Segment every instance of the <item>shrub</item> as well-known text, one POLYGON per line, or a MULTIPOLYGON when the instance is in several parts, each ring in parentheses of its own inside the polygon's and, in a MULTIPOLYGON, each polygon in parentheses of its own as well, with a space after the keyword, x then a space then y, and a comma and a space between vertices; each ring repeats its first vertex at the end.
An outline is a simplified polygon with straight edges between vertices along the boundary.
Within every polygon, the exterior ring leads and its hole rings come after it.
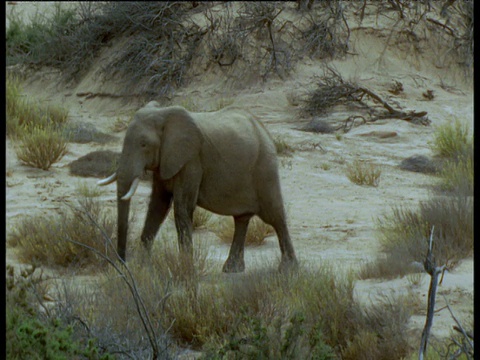
MULTIPOLYGON (((245 241, 245 245, 259 245, 264 244, 265 238, 275 233, 273 227, 265 223, 259 218, 255 216, 251 218, 248 228, 245 241)), ((213 230, 216 234, 221 240, 227 243, 231 243, 233 239, 234 232, 234 228, 233 219, 229 217, 218 223, 216 228, 213 230)))
POLYGON ((53 315, 52 309, 43 313, 39 309, 40 304, 38 300, 45 296, 45 290, 42 286, 46 280, 41 276, 34 274, 35 267, 21 271, 20 276, 16 275, 13 267, 7 266, 6 293, 6 340, 5 345, 6 359, 36 359, 41 358, 48 359, 83 358, 103 360, 114 359, 111 355, 96 346, 96 340, 88 337, 79 340, 73 324, 73 318, 69 323, 53 315))
POLYGON ((352 165, 347 167, 346 174, 350 181, 358 185, 367 185, 377 187, 379 183, 380 179, 381 171, 377 166, 371 163, 366 163, 356 160, 355 160, 352 165))
POLYGON ((440 172, 441 182, 440 188, 458 195, 473 196, 474 182, 474 173, 473 152, 469 155, 456 160, 449 160, 445 161, 440 172))
POLYGON ((15 149, 18 159, 22 162, 27 165, 45 170, 48 170, 52 164, 60 160, 67 153, 67 142, 61 131, 51 124, 46 123, 44 126, 38 125, 33 125, 26 127, 24 131, 19 136, 20 144, 15 147, 15 149))
POLYGON ((414 261, 423 263, 426 255, 428 243, 432 226, 435 226, 433 240, 435 257, 438 264, 453 263, 471 254, 473 250, 473 199, 468 196, 456 195, 444 197, 435 197, 421 203, 419 209, 415 210, 398 207, 393 207, 392 212, 378 219, 378 223, 380 234, 380 240, 387 254, 402 259, 407 265, 414 261))
POLYGON ((56 4, 53 15, 49 18, 38 12, 35 15, 28 23, 24 23, 19 14, 13 13, 9 16, 10 25, 6 33, 6 51, 7 65, 22 63, 53 65, 58 64, 69 50, 62 38, 67 36, 71 30, 72 26, 75 22, 75 10, 70 9, 66 9, 60 4, 56 4))
POLYGON ((473 146, 471 137, 469 135, 468 125, 462 124, 457 118, 453 124, 447 123, 438 127, 435 132, 433 141, 430 145, 433 151, 441 157, 452 159, 457 159, 464 156, 469 153, 470 153, 473 146))
POLYGON ((111 237, 114 232, 115 223, 111 214, 100 207, 101 203, 91 198, 82 198, 80 202, 80 210, 71 208, 59 215, 39 215, 24 218, 20 223, 16 225, 7 237, 8 246, 17 247, 19 260, 25 263, 30 263, 61 267, 74 267, 81 269, 106 265, 96 254, 75 243, 81 243, 96 249, 100 252, 110 254, 109 247, 106 247, 102 232, 92 223, 85 210, 104 228, 105 233, 111 237))

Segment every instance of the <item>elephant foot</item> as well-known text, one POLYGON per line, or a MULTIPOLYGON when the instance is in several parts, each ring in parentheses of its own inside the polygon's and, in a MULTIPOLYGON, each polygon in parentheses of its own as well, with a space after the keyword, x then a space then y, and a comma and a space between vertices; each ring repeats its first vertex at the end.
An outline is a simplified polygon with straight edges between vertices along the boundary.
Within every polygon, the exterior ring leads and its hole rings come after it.
POLYGON ((245 266, 244 261, 243 259, 239 260, 240 259, 234 259, 228 258, 226 262, 225 262, 223 266, 222 271, 226 273, 237 273, 242 272, 245 270, 245 266))
POLYGON ((295 257, 293 258, 282 258, 282 259, 279 266, 279 272, 284 273, 286 273, 298 270, 299 266, 297 259, 295 257))

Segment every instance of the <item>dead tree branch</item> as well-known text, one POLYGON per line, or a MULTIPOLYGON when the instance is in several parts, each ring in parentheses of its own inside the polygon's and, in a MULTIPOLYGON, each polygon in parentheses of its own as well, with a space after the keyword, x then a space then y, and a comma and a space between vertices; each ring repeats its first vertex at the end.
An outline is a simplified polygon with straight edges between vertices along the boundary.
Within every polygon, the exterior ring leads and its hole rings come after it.
POLYGON ((472 341, 469 340, 472 339, 473 341, 473 334, 468 334, 468 332, 464 330, 464 329, 459 321, 454 314, 445 296, 443 296, 445 300, 446 304, 447 307, 453 319, 457 325, 458 326, 454 326, 454 329, 459 332, 463 335, 464 339, 470 350, 466 349, 465 350, 465 346, 460 346, 463 352, 468 356, 472 356, 473 359, 474 349, 474 345, 472 341))
POLYGON ((435 304, 435 300, 438 282, 438 276, 445 271, 446 265, 440 266, 442 267, 437 267, 435 263, 435 259, 432 251, 433 243, 434 226, 432 226, 429 242, 429 246, 424 264, 424 269, 431 277, 428 295, 427 310, 427 316, 425 325, 422 334, 419 352, 419 360, 423 360, 426 356, 427 352, 428 339, 433 321, 435 304))

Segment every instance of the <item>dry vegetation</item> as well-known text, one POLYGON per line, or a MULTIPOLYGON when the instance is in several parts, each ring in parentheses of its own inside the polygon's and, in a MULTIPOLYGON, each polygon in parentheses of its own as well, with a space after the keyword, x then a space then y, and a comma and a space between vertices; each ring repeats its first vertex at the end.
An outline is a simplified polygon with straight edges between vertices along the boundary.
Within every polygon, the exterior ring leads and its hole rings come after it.
MULTIPOLYGON (((55 282, 57 289, 46 288, 45 279, 34 276, 34 270, 16 276, 10 268, 7 275, 7 352, 13 358, 28 358, 30 349, 35 348, 47 358, 53 355, 94 359, 127 358, 175 358, 178 345, 202 349, 204 359, 247 358, 332 359, 397 359, 410 357, 413 351, 407 336, 407 323, 411 314, 412 300, 407 296, 385 297, 366 309, 359 306, 353 295, 354 276, 336 273, 330 265, 283 275, 265 269, 225 279, 211 271, 207 250, 196 246, 193 267, 183 260, 171 238, 157 241, 151 258, 135 243, 134 257, 127 265, 117 262, 111 241, 116 226, 113 218, 95 198, 100 194, 85 186, 80 186, 80 207, 65 207, 56 215, 23 218, 8 231, 7 245, 16 249, 21 262, 30 264, 95 273, 94 287, 69 286, 67 280, 55 282), (58 301, 46 306, 43 300, 47 293, 58 301)), ((199 65, 238 69, 237 79, 249 72, 265 80, 270 76, 286 77, 300 57, 331 58, 346 55, 350 31, 343 4, 329 1, 297 9, 303 25, 298 27, 282 16, 292 10, 292 4, 277 2, 243 3, 235 12, 231 3, 215 4, 225 8, 222 16, 216 16, 209 2, 124 2, 80 3, 80 14, 62 9, 59 4, 52 22, 38 16, 29 26, 13 16, 6 38, 7 64, 18 63, 53 66, 63 70, 66 79, 79 79, 102 49, 116 41, 125 43, 125 47, 104 64, 103 77, 123 79, 126 95, 158 96, 172 93, 188 80, 188 76, 199 65), (207 21, 203 27, 195 23, 193 15, 201 13, 207 21)), ((411 262, 423 262, 431 227, 435 226, 435 255, 438 263, 454 266, 457 261, 473 253, 473 138, 458 122, 438 129, 431 146, 443 163, 439 173, 442 190, 412 210, 399 206, 377 221, 384 253, 376 262, 366 264, 360 274, 361 278, 402 276, 412 271, 411 262)), ((64 154, 68 140, 82 142, 86 131, 64 131, 69 111, 55 107, 44 108, 22 98, 19 79, 7 77, 6 118, 7 134, 17 147, 19 160, 46 170, 64 154)), ((377 14, 392 13, 408 30, 395 33, 420 42, 432 35, 437 43, 452 44, 452 54, 462 59, 467 73, 473 70, 473 1, 445 2, 441 10, 431 2, 385 1, 378 3, 377 14), (459 19, 456 28, 423 19, 427 11, 441 11, 459 19)), ((339 103, 350 102, 359 110, 368 99, 379 104, 371 92, 334 75, 322 78, 301 110, 313 116, 328 114, 339 103)), ((354 183, 378 186, 381 171, 376 167, 358 162, 349 167, 347 175, 354 183)), ((246 244, 260 244, 274 231, 258 219, 251 219, 246 244)), ((110 154, 105 163, 94 169, 80 167, 85 176, 103 176, 111 172, 116 154, 110 154)), ((210 213, 197 209, 194 214, 194 228, 211 227, 210 213)), ((234 226, 230 223, 213 229, 225 241, 231 242, 234 226)), ((281 137, 274 142, 279 155, 290 155, 293 150, 281 137)), ((361 23, 368 2, 350 2, 361 23)), ((113 126, 120 132, 129 121, 120 118, 113 126)), ((356 120, 348 118, 343 127, 347 132, 356 120)), ((330 132, 337 130, 321 123, 317 127, 330 132)), ((231 98, 218 103, 218 109, 231 103, 231 98)), ((96 141, 95 135, 88 132, 88 141, 96 141)), ((451 343, 449 352, 459 347, 451 343)))
POLYGON ((346 168, 346 174, 350 181, 358 185, 365 185, 377 187, 379 184, 381 173, 379 167, 371 163, 367 163, 356 160, 346 168))
POLYGON ((63 129, 68 118, 68 111, 62 108, 53 106, 43 106, 35 103, 31 100, 22 98, 21 80, 14 76, 8 76, 6 84, 6 111, 7 115, 6 120, 6 127, 8 136, 15 139, 15 150, 20 161, 27 165, 45 170, 49 169, 51 165, 61 159, 65 154, 67 150, 67 139, 63 131, 63 129))
MULTIPOLYGON (((250 219, 245 240, 245 245, 260 245, 264 243, 266 237, 270 236, 275 234, 273 227, 263 222, 261 219, 255 216, 250 219)), ((234 233, 234 223, 232 217, 227 217, 218 222, 213 230, 220 239, 224 242, 229 244, 232 242, 234 233)))
POLYGON ((400 205, 392 208, 390 213, 385 214, 377 220, 381 241, 387 258, 381 257, 373 263, 366 264, 360 274, 361 278, 374 277, 393 277, 414 271, 411 266, 413 262, 422 263, 428 248, 428 241, 432 227, 436 229, 434 238, 435 248, 435 256, 438 264, 444 264, 452 268, 457 262, 473 253, 473 138, 468 133, 468 129, 459 124, 456 120, 453 124, 448 124, 437 129, 431 146, 442 160, 442 168, 440 172, 440 189, 427 200, 420 203, 417 209, 406 208, 400 205))

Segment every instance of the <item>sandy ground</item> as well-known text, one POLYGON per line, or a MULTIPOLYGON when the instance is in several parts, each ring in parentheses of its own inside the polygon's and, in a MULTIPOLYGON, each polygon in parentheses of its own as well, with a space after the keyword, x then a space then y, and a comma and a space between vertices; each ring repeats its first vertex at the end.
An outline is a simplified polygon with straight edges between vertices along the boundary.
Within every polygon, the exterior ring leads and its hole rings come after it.
MULTIPOLYGON (((358 269, 365 261, 374 260, 380 250, 375 228, 375 219, 389 211, 393 205, 416 206, 430 195, 431 187, 438 180, 433 176, 399 170, 397 166, 403 158, 418 154, 433 155, 428 144, 437 125, 459 119, 473 126, 473 91, 456 72, 428 65, 427 60, 413 61, 406 55, 387 52, 383 62, 378 61, 383 39, 361 32, 354 32, 351 44, 358 56, 333 63, 344 78, 358 81, 386 98, 390 96, 387 90, 394 80, 401 81, 405 89, 401 97, 392 98, 408 110, 427 111, 432 126, 414 125, 402 120, 387 119, 368 125, 359 126, 338 138, 333 134, 315 134, 296 130, 311 119, 298 119, 297 102, 291 98, 299 97, 314 86, 314 76, 322 74, 317 62, 305 59, 287 81, 272 80, 238 92, 199 77, 189 86, 177 93, 177 100, 193 99, 200 109, 214 107, 219 98, 234 99, 234 104, 248 109, 262 120, 274 136, 279 136, 296 149, 291 157, 281 157, 280 174, 291 234, 300 261, 313 267, 328 261, 341 270, 358 269), (378 188, 351 184, 345 174, 346 168, 355 159, 368 160, 381 167, 382 173, 378 188), (384 139, 373 136, 360 136, 373 131, 395 131, 397 136, 384 139), (425 102, 421 94, 428 89, 433 90, 436 98, 425 102), (451 86, 448 92, 442 84, 451 86)), ((98 179, 69 176, 68 164, 91 151, 102 149, 120 151, 124 132, 113 134, 119 139, 106 145, 70 143, 68 154, 47 172, 22 165, 16 158, 11 142, 7 138, 6 169, 6 216, 7 232, 27 214, 48 214, 59 209, 63 200, 75 201, 77 185, 83 182, 93 187, 98 179)), ((125 106, 116 100, 95 98, 88 101, 74 95, 80 92, 99 90, 93 71, 78 84, 69 88, 57 86, 55 72, 45 71, 32 75, 25 84, 25 93, 44 102, 59 103, 69 108, 72 121, 92 122, 100 130, 109 132, 116 118, 124 116, 136 106, 125 106)), ((461 321, 468 321, 473 315, 473 257, 464 260, 452 271, 447 273, 440 287, 432 334, 441 337, 449 336, 454 322, 445 306, 444 295, 461 321)), ((419 311, 410 321, 412 330, 424 328, 429 277, 425 274, 418 286, 406 277, 389 281, 375 280, 357 281, 355 291, 359 299, 366 304, 373 302, 377 295, 393 292, 408 292, 418 297, 419 311)), ((276 238, 271 236, 263 246, 246 248, 246 271, 252 271, 258 264, 275 261, 280 256, 276 238)), ((131 227, 131 239, 139 237, 150 191, 148 182, 142 182, 132 202, 139 220, 131 227)), ((221 242, 209 230, 196 233, 196 239, 209 243, 211 256, 218 261, 218 272, 227 256, 229 247, 221 242)), ((107 206, 115 207, 115 184, 108 186, 102 198, 107 206)), ((166 234, 175 234, 171 220, 167 220, 156 240, 166 234)), ((32 12, 36 4, 18 3, 15 11, 32 12)), ((7 248, 7 264, 17 264, 14 249, 7 248)), ((6 5, 8 14, 14 5, 6 5)))

